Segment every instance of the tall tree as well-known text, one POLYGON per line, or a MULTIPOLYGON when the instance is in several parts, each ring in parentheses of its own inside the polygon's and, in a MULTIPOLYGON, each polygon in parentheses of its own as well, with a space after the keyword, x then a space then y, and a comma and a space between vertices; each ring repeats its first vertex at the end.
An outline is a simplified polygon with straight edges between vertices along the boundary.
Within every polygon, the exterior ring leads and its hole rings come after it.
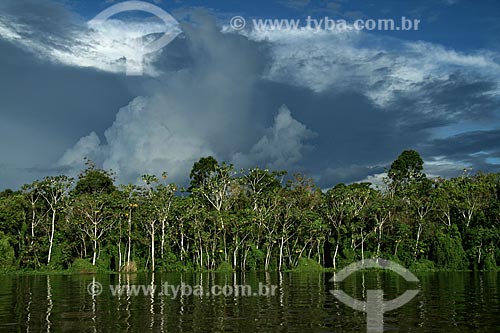
POLYGON ((219 165, 218 161, 212 156, 202 157, 199 161, 195 162, 191 170, 190 175, 190 180, 191 178, 190 185, 188 191, 191 191, 192 189, 200 187, 211 174, 216 171, 216 169, 219 165))
MULTIPOLYGON (((166 231, 170 210, 176 188, 174 184, 160 183, 160 179, 152 175, 143 175, 142 178, 145 184, 142 190, 143 192, 143 196, 146 198, 144 206, 147 220, 146 227, 150 237, 151 265, 153 272, 155 269, 155 235, 158 228, 161 227, 161 249, 160 247, 161 258, 163 259, 164 254, 166 231)), ((162 178, 165 182, 167 178, 167 174, 165 171, 162 175, 162 178)))
POLYGON ((53 177, 51 176, 43 179, 39 184, 40 195, 44 198, 49 208, 51 219, 49 235, 49 247, 48 251, 47 264, 50 264, 52 256, 53 243, 54 239, 56 218, 58 211, 64 210, 65 206, 65 200, 70 189, 73 183, 73 179, 66 176, 57 176, 53 177))
POLYGON ((40 192, 40 185, 38 181, 34 181, 33 183, 24 185, 21 190, 29 206, 30 239, 28 252, 31 257, 30 259, 36 268, 40 265, 38 258, 38 252, 35 248, 36 242, 36 234, 39 226, 45 217, 46 211, 43 206, 45 202, 44 202, 40 192))
POLYGON ((336 261, 343 235, 347 230, 347 224, 359 216, 368 203, 368 199, 370 198, 371 191, 368 184, 354 184, 346 186, 345 184, 340 184, 327 191, 323 205, 323 211, 333 230, 334 235, 331 235, 335 242, 335 248, 333 256, 333 267, 336 268, 336 261))
POLYGON ((114 183, 113 174, 112 172, 96 168, 95 164, 90 160, 86 159, 85 163, 87 167, 79 176, 74 190, 75 194, 89 194, 102 193, 109 194, 116 190, 114 183))
POLYGON ((231 186, 236 181, 232 178, 235 174, 233 165, 223 162, 222 165, 215 164, 214 169, 203 176, 202 181, 198 186, 192 189, 192 193, 206 201, 216 212, 216 221, 214 221, 217 226, 216 229, 220 229, 222 234, 224 259, 226 261, 228 260, 227 237, 227 230, 224 221, 224 213, 231 208, 232 203, 231 186))
POLYGON ((423 172, 423 167, 424 163, 423 160, 418 152, 414 150, 404 150, 392 164, 388 172, 388 177, 392 180, 392 184, 394 191, 402 190, 408 184, 425 178, 425 174, 423 172))
POLYGON ((121 188, 124 197, 123 200, 123 210, 125 211, 125 215, 127 219, 127 234, 126 261, 124 269, 127 273, 135 270, 136 268, 131 260, 132 239, 133 219, 133 213, 139 206, 138 202, 139 198, 140 189, 134 185, 129 184, 127 185, 122 185, 121 188))
POLYGON ((112 217, 113 213, 110 207, 110 195, 100 193, 98 194, 82 194, 77 197, 72 205, 75 216, 80 220, 79 226, 83 233, 87 235, 91 242, 93 251, 92 261, 92 265, 96 264, 99 242, 106 232, 110 230, 113 226, 114 219, 112 217))

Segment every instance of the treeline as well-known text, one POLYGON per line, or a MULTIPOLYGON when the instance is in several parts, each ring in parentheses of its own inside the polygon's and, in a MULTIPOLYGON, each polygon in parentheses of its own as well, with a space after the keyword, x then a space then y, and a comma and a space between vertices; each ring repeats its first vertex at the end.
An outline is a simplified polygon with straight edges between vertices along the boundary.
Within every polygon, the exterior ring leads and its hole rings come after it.
POLYGON ((311 179, 299 174, 291 176, 282 171, 270 171, 257 168, 236 172, 232 165, 217 162, 213 157, 202 158, 194 164, 190 174, 191 181, 189 189, 179 189, 169 182, 166 172, 160 176, 144 175, 142 185, 115 185, 112 172, 99 169, 90 161, 76 181, 65 176, 48 177, 24 186, 18 191, 6 190, 0 194, 0 265, 5 270, 68 269, 130 271, 142 270, 183 271, 228 269, 233 270, 284 270, 315 262, 325 267, 338 268, 363 258, 378 257, 394 260, 413 269, 497 269, 499 264, 500 220, 500 174, 466 174, 453 179, 429 178, 423 173, 423 161, 417 152, 407 149, 392 164, 383 188, 373 189, 369 183, 339 184, 326 191, 321 191, 311 179))

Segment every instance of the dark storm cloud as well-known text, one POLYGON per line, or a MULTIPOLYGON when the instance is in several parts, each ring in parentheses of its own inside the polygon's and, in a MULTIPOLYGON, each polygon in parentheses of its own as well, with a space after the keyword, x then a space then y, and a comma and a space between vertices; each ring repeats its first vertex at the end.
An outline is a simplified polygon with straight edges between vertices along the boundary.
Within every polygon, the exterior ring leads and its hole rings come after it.
MULTIPOLYGON (((0 38, 0 113, 1 117, 0 152, 7 167, 2 167, 2 182, 4 187, 16 187, 35 178, 61 171, 52 167, 67 147, 91 130, 101 132, 111 124, 118 108, 127 104, 134 95, 122 79, 114 75, 91 69, 63 66, 47 59, 39 58, 24 46, 0 38)), ((48 42, 48 36, 55 37, 58 44, 63 43, 68 34, 68 27, 74 26, 73 16, 58 5, 47 1, 3 1, 0 5, 0 17, 15 17, 15 23, 25 25, 27 30, 42 43, 48 42)))
POLYGON ((100 132, 113 120, 116 108, 125 105, 132 97, 121 79, 113 75, 92 70, 60 66, 42 61, 8 43, 0 41, 0 63, 4 64, 0 78, 0 93, 2 116, 5 120, 18 121, 28 126, 41 126, 49 132, 58 133, 62 136, 78 137, 85 128, 94 128, 100 132))
MULTIPOLYGON (((184 61, 177 62, 180 67, 170 70, 147 84, 148 89, 142 98, 137 99, 119 111, 114 123, 105 133, 104 142, 94 134, 85 137, 61 158, 60 163, 80 168, 82 154, 90 155, 107 167, 117 171, 121 181, 133 181, 146 170, 151 173, 160 173, 165 169, 169 172, 170 178, 180 183, 185 182, 192 164, 202 156, 213 155, 219 159, 229 161, 233 155, 253 145, 270 125, 259 123, 260 114, 274 113, 278 110, 260 110, 254 108, 255 94, 261 74, 266 64, 265 47, 238 34, 222 34, 211 16, 194 13, 195 24, 183 26, 184 36, 167 47, 162 57, 176 57, 181 51, 184 61)), ((158 63, 166 63, 163 58, 158 63)))
POLYGON ((495 114, 500 108, 500 100, 497 94, 490 94, 499 90, 498 83, 486 78, 464 73, 456 72, 443 79, 430 79, 416 86, 411 92, 398 92, 396 101, 391 105, 391 109, 400 110, 407 113, 405 126, 408 130, 429 129, 446 125, 452 123, 466 121, 482 121, 496 118, 495 114), (422 117, 422 110, 424 110, 424 117, 422 117))
POLYGON ((64 48, 71 37, 80 33, 85 22, 75 14, 69 11, 62 3, 46 0, 3 0, 0 4, 0 17, 4 24, 18 26, 18 32, 23 35, 46 45, 60 48, 64 48))
POLYGON ((315 148, 300 165, 311 171, 323 168, 346 168, 352 164, 373 164, 384 163, 389 159, 393 158, 394 153, 425 138, 427 134, 415 131, 409 132, 401 130, 398 124, 409 115, 403 112, 396 114, 385 111, 377 107, 360 92, 339 92, 330 90, 320 93, 288 86, 283 84, 267 83, 262 86, 262 97, 258 99, 269 103, 268 109, 272 109, 278 106, 280 102, 286 101, 287 106, 292 110, 296 119, 307 125, 312 130, 319 135, 311 141, 315 148))
POLYGON ((451 158, 464 159, 475 153, 483 152, 486 156, 490 155, 497 157, 500 151, 500 129, 493 129, 495 130, 474 131, 463 133, 446 138, 429 141, 426 146, 426 152, 439 156, 447 156, 451 158))
MULTIPOLYGON (((182 25, 183 34, 162 51, 153 64, 161 74, 155 78, 125 78, 93 69, 46 61, 5 42, 1 43, 0 63, 5 74, 0 79, 0 108, 5 119, 3 135, 13 142, 0 144, 2 154, 10 158, 10 168, 2 168, 0 179, 18 175, 12 184, 18 184, 46 171, 78 173, 84 156, 94 158, 100 165, 117 171, 120 181, 133 182, 140 174, 168 172, 176 182, 185 183, 193 162, 202 156, 213 155, 220 160, 237 163, 237 167, 256 165, 305 173, 315 178, 322 187, 329 187, 338 182, 350 182, 381 174, 403 149, 419 149, 430 164, 431 174, 452 175, 465 163, 476 163, 477 167, 493 169, 487 158, 498 156, 498 149, 493 147, 500 137, 496 131, 467 132, 468 122, 493 123, 497 121, 499 106, 499 66, 489 53, 459 54, 434 45, 375 39, 366 34, 346 35, 304 35, 282 32, 267 35, 245 35, 221 32, 212 16, 196 12, 190 22, 182 25), (464 124, 465 133, 444 139, 435 140, 435 131, 455 124, 464 124), (487 149, 487 156, 474 154, 487 149), (439 162, 443 155, 447 162, 439 162)), ((62 23, 67 15, 58 14, 62 23)), ((52 32, 57 36, 65 36, 63 32, 52 32)))

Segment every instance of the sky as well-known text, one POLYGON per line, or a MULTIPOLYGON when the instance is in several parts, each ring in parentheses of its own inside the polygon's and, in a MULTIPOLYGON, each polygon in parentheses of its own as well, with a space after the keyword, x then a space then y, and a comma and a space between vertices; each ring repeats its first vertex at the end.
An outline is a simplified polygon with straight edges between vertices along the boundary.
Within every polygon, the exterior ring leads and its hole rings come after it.
POLYGON ((199 158, 210 155, 241 168, 258 167, 304 173, 325 189, 341 182, 380 181, 392 161, 405 149, 416 149, 425 160, 425 172, 430 176, 453 177, 463 173, 464 168, 488 172, 500 172, 500 2, 495 0, 369 1, 322 0, 236 1, 232 0, 202 1, 160 0, 145 1, 162 9, 173 18, 168 24, 147 13, 134 11, 115 15, 98 27, 87 23, 103 11, 125 1, 101 0, 1 0, 0 8, 0 190, 18 187, 49 175, 65 174, 75 177, 84 167, 84 157, 91 159, 100 167, 113 170, 119 183, 135 183, 145 173, 160 175, 165 170, 170 180, 182 186, 187 184, 191 167, 199 158), (324 29, 258 29, 251 23, 259 19, 285 19, 305 22, 306 18, 344 20, 351 28, 356 20, 394 19, 399 24, 401 17, 420 20, 418 30, 396 31, 324 29), (142 47, 161 37, 166 32, 176 37, 164 47, 144 55, 142 47), (128 75, 127 68, 135 58, 142 65, 143 75, 128 75), (231 27, 231 17, 240 16, 247 20, 244 29, 231 27))

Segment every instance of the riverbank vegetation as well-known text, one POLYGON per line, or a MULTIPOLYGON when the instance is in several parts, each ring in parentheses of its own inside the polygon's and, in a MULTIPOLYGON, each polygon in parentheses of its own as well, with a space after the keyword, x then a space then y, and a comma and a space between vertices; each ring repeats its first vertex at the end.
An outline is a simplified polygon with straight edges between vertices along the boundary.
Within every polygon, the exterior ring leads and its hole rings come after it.
POLYGON ((130 272, 141 270, 172 271, 219 270, 223 271, 313 269, 323 266, 337 269, 363 258, 378 257, 393 260, 413 269, 484 270, 497 269, 500 262, 500 191, 500 174, 466 173, 453 179, 429 178, 423 172, 423 162, 418 152, 406 150, 393 162, 385 180, 386 187, 375 189, 368 183, 339 184, 323 192, 311 179, 301 174, 289 175, 283 171, 273 171, 256 168, 237 172, 232 165, 220 163, 211 157, 202 158, 192 166, 190 188, 183 190, 168 182, 168 174, 143 176, 141 185, 114 185, 113 172, 97 168, 91 161, 76 180, 63 176, 51 176, 24 186, 18 191, 7 190, 0 193, 0 266, 4 270, 55 270, 68 269, 80 272, 94 272, 100 270, 130 272))

